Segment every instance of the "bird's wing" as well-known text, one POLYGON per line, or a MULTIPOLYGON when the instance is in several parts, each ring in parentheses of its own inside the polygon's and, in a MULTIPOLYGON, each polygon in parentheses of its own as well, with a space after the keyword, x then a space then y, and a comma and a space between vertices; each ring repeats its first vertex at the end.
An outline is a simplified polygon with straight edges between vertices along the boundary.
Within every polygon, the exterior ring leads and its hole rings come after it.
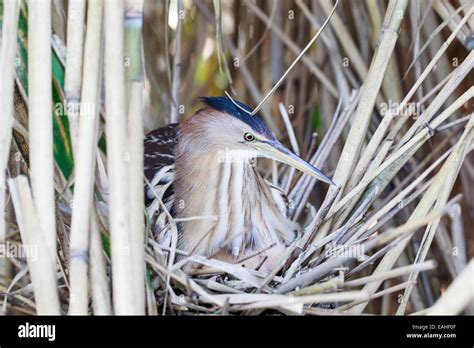
POLYGON ((169 184, 174 180, 174 172, 175 156, 174 151, 178 136, 178 124, 172 124, 152 131, 147 134, 144 143, 144 163, 145 177, 155 190, 155 194, 150 188, 149 185, 145 184, 146 190, 147 205, 155 198, 156 190, 163 186, 166 190, 161 198, 164 200, 172 194, 172 189, 169 184))

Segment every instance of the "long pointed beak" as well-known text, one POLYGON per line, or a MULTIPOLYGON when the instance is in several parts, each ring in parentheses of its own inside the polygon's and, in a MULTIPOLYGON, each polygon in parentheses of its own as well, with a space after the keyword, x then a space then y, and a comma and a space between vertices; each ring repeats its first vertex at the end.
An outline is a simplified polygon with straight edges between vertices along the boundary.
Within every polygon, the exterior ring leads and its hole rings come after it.
POLYGON ((255 149, 264 157, 270 158, 275 160, 289 165, 302 172, 310 175, 322 181, 331 185, 337 185, 334 181, 323 173, 318 169, 293 153, 279 142, 277 141, 265 141, 263 142, 256 142, 254 145, 255 149))

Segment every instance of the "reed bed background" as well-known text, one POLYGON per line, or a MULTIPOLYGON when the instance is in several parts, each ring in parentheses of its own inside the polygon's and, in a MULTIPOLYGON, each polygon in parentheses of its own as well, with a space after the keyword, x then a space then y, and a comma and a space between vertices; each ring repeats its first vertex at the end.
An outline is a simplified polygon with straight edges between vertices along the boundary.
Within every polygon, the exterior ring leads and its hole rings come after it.
POLYGON ((324 315, 367 314, 474 314, 474 195, 473 118, 474 8, 471 1, 341 0, 330 17, 335 2, 328 0, 262 1, 144 0, 4 0, 0 2, 1 41, 0 116, 0 297, 2 314, 125 314, 228 315, 291 314, 324 315), (151 231, 149 211, 144 211, 143 138, 147 131, 190 117, 199 106, 197 96, 229 94, 253 107, 259 104, 329 17, 331 21, 260 111, 278 138, 335 179, 339 186, 329 188, 282 165, 259 160, 260 171, 288 194, 292 217, 305 227, 270 274, 199 256, 185 254, 176 248, 177 224, 168 213, 160 223, 172 238, 164 240, 151 231), (204 266, 187 274, 182 271, 188 261, 204 266))

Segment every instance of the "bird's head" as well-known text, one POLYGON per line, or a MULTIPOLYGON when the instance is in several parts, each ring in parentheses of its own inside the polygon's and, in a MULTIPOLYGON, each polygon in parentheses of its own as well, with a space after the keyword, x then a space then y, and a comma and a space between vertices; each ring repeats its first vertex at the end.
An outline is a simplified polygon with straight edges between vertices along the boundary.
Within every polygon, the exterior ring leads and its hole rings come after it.
POLYGON ((232 100, 227 97, 202 97, 201 100, 207 107, 198 112, 182 129, 186 132, 193 133, 195 139, 202 139, 194 144, 201 143, 201 151, 207 151, 211 146, 227 153, 237 154, 241 158, 248 159, 256 157, 266 157, 287 164, 328 184, 335 185, 333 181, 318 169, 289 150, 277 140, 258 114, 250 115, 252 111, 249 107, 240 102, 232 100))

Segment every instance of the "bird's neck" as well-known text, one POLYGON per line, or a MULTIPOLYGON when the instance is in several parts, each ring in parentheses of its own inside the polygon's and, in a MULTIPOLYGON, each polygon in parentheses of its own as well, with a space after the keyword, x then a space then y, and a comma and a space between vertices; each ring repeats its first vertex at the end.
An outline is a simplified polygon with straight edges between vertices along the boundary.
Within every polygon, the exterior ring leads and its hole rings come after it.
POLYGON ((176 183, 175 187, 176 197, 175 204, 178 217, 183 221, 181 224, 182 232, 179 246, 186 251, 208 256, 212 255, 222 249, 226 250, 236 258, 241 257, 244 250, 261 250, 274 244, 290 243, 294 236, 295 230, 297 226, 286 217, 286 208, 283 199, 270 189, 250 161, 241 159, 237 160, 225 156, 217 151, 204 151, 191 157, 181 155, 178 147, 176 166, 176 183))

